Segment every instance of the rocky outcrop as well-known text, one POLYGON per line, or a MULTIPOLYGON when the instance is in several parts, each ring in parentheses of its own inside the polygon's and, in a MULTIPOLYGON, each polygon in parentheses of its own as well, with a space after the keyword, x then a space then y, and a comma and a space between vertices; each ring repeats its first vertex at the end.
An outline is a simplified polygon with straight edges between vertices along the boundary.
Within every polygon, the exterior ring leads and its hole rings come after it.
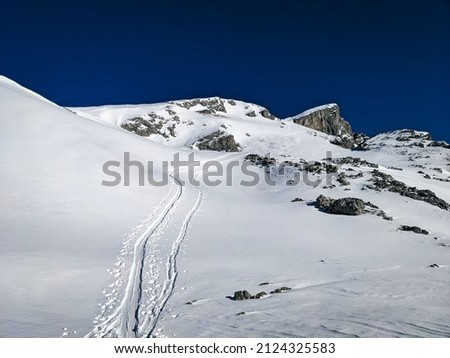
POLYGON ((257 154, 248 154, 243 160, 248 161, 254 164, 259 167, 266 167, 275 166, 277 162, 275 158, 270 157, 266 156, 261 156, 257 154))
POLYGON ((157 122, 150 120, 145 119, 141 117, 135 117, 127 120, 121 123, 120 126, 124 129, 133 133, 146 137, 150 136, 152 134, 160 134, 160 130, 161 130, 163 126, 161 122, 157 122))
POLYGON ((251 299, 259 299, 267 295, 267 293, 263 291, 260 292, 255 295, 251 295, 247 290, 242 290, 244 291, 236 291, 233 296, 232 299, 232 300, 237 301, 239 301, 251 299))
POLYGON ((238 152, 240 149, 240 145, 235 140, 234 136, 219 130, 208 135, 198 140, 194 144, 198 149, 203 150, 223 151, 228 152, 238 152))
POLYGON ((450 210, 450 204, 444 200, 436 196, 436 194, 430 190, 426 189, 418 189, 415 187, 411 187, 393 178, 391 175, 383 173, 375 169, 372 173, 372 180, 373 185, 367 187, 371 189, 381 190, 385 189, 391 192, 399 193, 400 195, 408 197, 412 199, 426 202, 431 205, 436 206, 444 210, 450 210))
POLYGON ((268 119, 275 120, 276 118, 275 116, 270 113, 267 109, 263 109, 265 110, 260 111, 261 116, 268 119))
POLYGON ((348 215, 353 216, 360 215, 364 213, 366 204, 362 199, 356 198, 350 198, 350 197, 338 199, 334 199, 320 195, 316 200, 315 207, 323 211, 331 214, 342 215, 348 215))
POLYGON ((233 297, 235 301, 245 300, 250 299, 252 295, 246 290, 242 291, 237 291, 235 292, 233 297))
POLYGON ((188 109, 197 106, 201 106, 206 108, 197 111, 200 113, 205 114, 216 114, 216 112, 221 112, 225 113, 227 112, 225 107, 224 102, 221 98, 215 97, 211 97, 213 98, 196 99, 180 101, 170 102, 171 103, 183 108, 188 109))
POLYGON ((399 227, 398 230, 403 231, 410 231, 419 234, 428 235, 429 233, 428 231, 420 228, 421 227, 413 226, 403 225, 399 227))
POLYGON ((341 117, 338 105, 336 104, 330 104, 314 108, 300 114, 292 118, 293 122, 310 128, 315 130, 335 136, 333 143, 349 149, 353 148, 355 146, 355 142, 350 124, 341 117))

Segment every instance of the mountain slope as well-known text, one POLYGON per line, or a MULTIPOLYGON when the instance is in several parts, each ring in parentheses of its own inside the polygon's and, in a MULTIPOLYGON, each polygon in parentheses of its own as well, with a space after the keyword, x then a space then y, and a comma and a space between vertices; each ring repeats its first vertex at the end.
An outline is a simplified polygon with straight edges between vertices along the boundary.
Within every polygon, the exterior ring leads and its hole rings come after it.
POLYGON ((76 336, 105 337, 446 337, 450 336, 449 282, 450 214, 445 205, 450 202, 450 151, 420 132, 402 130, 368 139, 365 151, 352 151, 330 143, 334 137, 287 120, 279 120, 261 106, 218 98, 186 100, 149 105, 91 107, 63 109, 29 92, 3 77, 0 81, 0 119, 2 142, 1 211, 2 242, 0 290, 12 293, 0 300, 0 336, 56 336, 77 330, 76 336), (192 177, 199 180, 199 186, 188 183, 189 169, 183 168, 178 178, 170 176, 167 185, 139 187, 135 170, 131 186, 102 187, 104 161, 116 160, 123 166, 125 152, 131 152, 132 159, 159 164, 179 153, 184 158, 193 153, 199 164, 194 166, 192 177), (319 195, 336 199, 348 197, 363 199, 361 215, 336 215, 315 207, 319 195), (219 147, 228 151, 200 150, 210 134, 219 133, 206 147, 211 149, 221 137, 231 136, 237 145, 219 147), (267 292, 261 299, 234 301, 235 291, 267 292), (223 174, 205 178, 210 164, 223 167, 223 174), (402 230, 416 226, 429 235, 402 230), (247 185, 255 177, 259 182, 247 185))

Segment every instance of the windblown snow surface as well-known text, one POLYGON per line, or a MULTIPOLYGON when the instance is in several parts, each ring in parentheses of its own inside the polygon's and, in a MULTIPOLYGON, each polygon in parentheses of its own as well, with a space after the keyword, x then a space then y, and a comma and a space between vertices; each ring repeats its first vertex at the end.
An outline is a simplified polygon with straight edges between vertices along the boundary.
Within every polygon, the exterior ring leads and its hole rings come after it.
POLYGON ((422 337, 450 337, 450 211, 373 185, 375 170, 390 175, 407 186, 430 190, 444 202, 450 202, 450 149, 429 145, 422 132, 398 131, 370 138, 366 151, 351 151, 331 144, 327 135, 284 120, 266 118, 261 106, 232 100, 180 101, 138 106, 110 106, 63 109, 8 79, 0 77, 0 152, 1 172, 0 241, 0 337, 422 337), (112 179, 102 172, 103 163, 112 159, 123 165, 125 151, 142 163, 170 161, 177 152, 185 159, 192 152, 200 163, 193 171, 201 185, 181 184, 188 176, 187 168, 177 177, 171 172, 166 186, 138 185, 137 170, 132 170, 131 186, 103 186, 101 181, 112 179), (335 176, 316 171, 303 170, 316 184, 286 185, 287 171, 252 164, 252 170, 262 177, 270 170, 274 186, 261 181, 255 186, 243 186, 241 181, 250 179, 240 168, 249 154, 271 157, 278 163, 321 163, 331 154, 339 173, 345 173, 349 185, 340 184, 335 176), (320 194, 333 198, 356 197, 375 205, 393 220, 385 220, 374 210, 358 216, 333 215, 318 210, 312 205, 320 194), (237 152, 198 151, 196 141, 218 130, 233 135, 241 150, 237 152), (212 159, 233 173, 218 186, 205 185, 203 164, 212 159), (155 133, 143 138, 120 127, 137 116, 157 124, 155 133), (263 290, 268 294, 260 299, 233 301, 233 292, 242 290, 255 294, 263 290), (428 231, 428 236, 398 229, 402 225, 417 226, 428 231), (336 159, 348 157, 361 158, 361 162, 343 161, 338 166, 336 159), (281 287, 291 288, 280 293, 269 293, 281 287))

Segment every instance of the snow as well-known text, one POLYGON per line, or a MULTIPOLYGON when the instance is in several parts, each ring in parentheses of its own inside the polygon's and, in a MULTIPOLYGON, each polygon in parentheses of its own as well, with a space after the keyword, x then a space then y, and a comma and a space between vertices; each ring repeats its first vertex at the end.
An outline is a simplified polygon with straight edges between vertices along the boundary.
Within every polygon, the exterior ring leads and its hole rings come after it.
MULTIPOLYGON (((450 151, 437 147, 420 148, 412 143, 396 141, 398 133, 383 134, 370 140, 368 151, 355 152, 330 144, 327 135, 292 123, 269 120, 260 115, 263 107, 243 102, 223 100, 227 113, 201 114, 202 106, 187 108, 177 105, 180 101, 155 104, 70 108, 76 115, 47 101, 7 79, 0 78, 1 187, 0 221, 2 250, 0 254, 0 291, 9 293, 0 298, 0 336, 5 337, 319 337, 449 337, 450 213, 435 206, 387 191, 375 191, 367 188, 373 167, 344 165, 348 174, 362 173, 362 177, 350 181, 351 185, 324 188, 325 183, 312 187, 303 182, 296 186, 285 186, 283 176, 274 176, 277 185, 269 186, 262 182, 252 188, 239 185, 240 181, 248 178, 235 166, 233 170, 232 185, 206 186, 181 185, 174 177, 165 187, 138 187, 135 176, 132 186, 103 187, 102 164, 108 160, 123 161, 123 152, 129 151, 134 160, 170 160, 177 151, 185 158, 190 152, 203 163, 212 158, 225 166, 238 160, 241 165, 247 154, 269 155, 279 161, 288 160, 322 161, 330 151, 333 158, 358 157, 380 165, 379 170, 411 186, 431 190, 450 203, 450 182, 435 180, 449 178, 450 151), (334 198, 350 196, 372 202, 394 218, 390 222, 369 213, 354 217, 326 214, 309 205, 321 194, 334 198), (119 127, 124 120, 154 113, 164 118, 166 127, 176 123, 176 137, 156 134, 144 139, 119 127), (193 141, 217 130, 232 134, 243 149, 237 153, 221 153, 191 149, 193 141), (270 294, 258 300, 234 301, 229 298, 235 291, 268 292, 284 286, 291 287, 288 292, 270 294), (429 236, 397 231, 399 225, 416 225, 429 231, 429 236), (181 121, 175 122, 168 110, 175 111, 181 121), (428 173, 433 179, 426 179, 418 170, 428 173), (245 115, 253 109, 257 117, 245 115), (297 197, 303 202, 290 202, 297 197)), ((203 179, 203 171, 197 167, 196 178, 203 179)))

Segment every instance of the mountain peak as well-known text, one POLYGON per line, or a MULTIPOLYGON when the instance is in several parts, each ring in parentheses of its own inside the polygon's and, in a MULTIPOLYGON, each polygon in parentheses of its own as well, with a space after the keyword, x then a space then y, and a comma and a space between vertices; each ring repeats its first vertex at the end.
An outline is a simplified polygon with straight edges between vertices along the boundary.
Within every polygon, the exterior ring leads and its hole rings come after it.
POLYGON ((353 132, 351 128, 351 125, 340 116, 340 111, 339 106, 335 103, 330 103, 307 110, 294 117, 290 118, 293 122, 310 128, 322 132, 332 135, 336 137, 333 143, 349 149, 353 148, 355 144, 353 137, 353 132))

